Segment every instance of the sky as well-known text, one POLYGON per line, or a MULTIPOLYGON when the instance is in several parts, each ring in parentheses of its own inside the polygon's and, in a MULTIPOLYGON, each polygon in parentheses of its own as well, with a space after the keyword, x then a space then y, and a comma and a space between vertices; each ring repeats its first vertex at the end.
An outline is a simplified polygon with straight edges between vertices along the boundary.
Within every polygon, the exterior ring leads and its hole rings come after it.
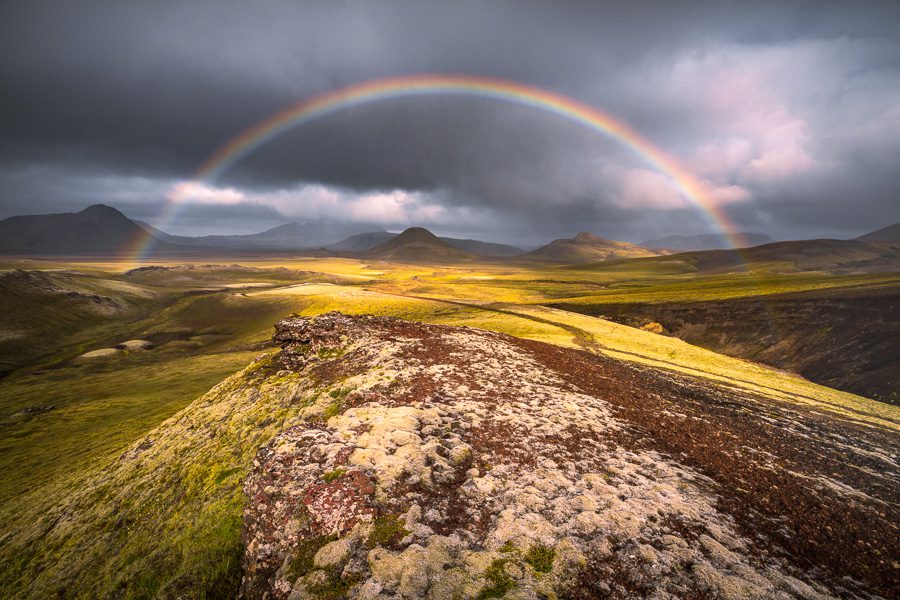
POLYGON ((196 180, 197 169, 224 144, 248 128, 299 101, 368 80, 416 74, 447 74, 499 78, 551 91, 612 114, 676 161, 739 230, 766 233, 776 239, 850 237, 900 221, 900 2, 528 2, 329 1, 57 2, 7 0, 0 5, 0 216, 76 211, 99 201, 175 234, 252 233, 289 221, 354 221, 394 231, 417 224, 443 234, 529 244, 584 231, 628 241, 713 232, 719 228, 661 171, 620 141, 544 111, 489 98, 431 95, 388 99, 352 106, 286 131, 212 179, 196 180))

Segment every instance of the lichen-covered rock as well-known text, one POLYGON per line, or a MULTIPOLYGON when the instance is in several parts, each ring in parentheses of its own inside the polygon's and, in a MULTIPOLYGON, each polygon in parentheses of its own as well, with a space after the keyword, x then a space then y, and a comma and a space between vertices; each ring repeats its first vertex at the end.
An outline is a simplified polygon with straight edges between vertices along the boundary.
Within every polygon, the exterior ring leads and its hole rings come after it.
MULTIPOLYGON (((870 486, 847 484, 853 478, 834 463, 839 452, 845 465, 883 470, 895 465, 892 457, 848 450, 834 434, 867 436, 867 430, 791 406, 787 428, 803 429, 805 438, 789 430, 790 444, 775 440, 760 408, 764 400, 599 357, 467 328, 430 326, 388 318, 352 317, 334 313, 313 319, 291 318, 278 323, 275 339, 283 345, 276 365, 316 382, 320 391, 304 414, 306 420, 285 430, 258 452, 245 486, 243 598, 362 598, 374 600, 426 598, 818 598, 859 595, 886 589, 884 580, 865 578, 829 553, 803 554, 791 541, 796 535, 815 536, 815 519, 842 511, 846 522, 830 524, 855 537, 862 526, 881 552, 896 550, 896 540, 875 533, 874 522, 891 529, 898 485, 888 477, 870 486), (804 516, 762 494, 756 507, 745 502, 777 480, 785 496, 807 507, 814 501, 820 513, 804 516), (798 465, 791 454, 813 449, 823 458, 798 465), (849 488, 811 485, 817 477, 841 478, 849 488), (876 521, 858 524, 866 514, 876 521)), ((834 540, 848 552, 860 550, 840 534, 834 540)))

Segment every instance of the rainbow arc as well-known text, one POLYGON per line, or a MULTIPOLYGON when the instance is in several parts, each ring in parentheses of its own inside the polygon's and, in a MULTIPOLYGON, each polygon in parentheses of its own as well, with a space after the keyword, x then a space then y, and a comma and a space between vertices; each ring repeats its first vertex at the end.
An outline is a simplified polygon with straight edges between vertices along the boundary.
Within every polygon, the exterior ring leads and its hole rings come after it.
MULTIPOLYGON (((649 166, 669 177, 685 197, 719 230, 736 246, 740 245, 735 228, 726 213, 707 193, 706 186, 674 158, 622 121, 597 108, 554 92, 506 80, 462 75, 415 75, 374 80, 353 85, 298 102, 247 129, 218 148, 195 173, 194 180, 198 182, 211 182, 236 163, 275 138, 304 124, 344 109, 373 102, 405 97, 433 95, 456 95, 489 98, 526 106, 554 114, 617 140, 638 154, 649 166)), ((176 218, 183 203, 170 199, 158 224, 163 229, 176 218)), ((135 252, 135 257, 140 260, 150 251, 151 241, 142 242, 135 252)))

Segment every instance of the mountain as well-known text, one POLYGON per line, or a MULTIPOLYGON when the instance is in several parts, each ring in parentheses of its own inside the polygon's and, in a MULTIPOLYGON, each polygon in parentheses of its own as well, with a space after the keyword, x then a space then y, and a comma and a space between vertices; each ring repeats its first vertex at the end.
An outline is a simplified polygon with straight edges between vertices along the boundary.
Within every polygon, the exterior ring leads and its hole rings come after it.
MULTIPOLYGON (((720 234, 709 234, 705 235, 695 235, 689 236, 673 235, 658 239, 641 242, 640 246, 645 248, 670 250, 675 251, 688 251, 722 249, 732 248, 732 244, 728 237, 720 234)), ((742 240, 741 247, 750 247, 774 242, 768 235, 757 233, 748 232, 746 233, 738 233, 735 237, 742 240)))
POLYGON ((751 266, 779 271, 809 271, 850 272, 879 271, 900 269, 900 248, 893 248, 850 240, 836 240, 822 239, 779 242, 738 250, 715 250, 674 255, 678 257, 684 256, 699 271, 711 271, 751 266))
POLYGON ((395 238, 397 234, 384 231, 377 231, 358 234, 346 238, 338 242, 327 245, 325 249, 334 251, 345 252, 364 252, 370 250, 378 245, 383 244, 395 238))
POLYGON ((366 256, 382 259, 415 262, 426 262, 430 261, 449 262, 469 261, 475 259, 474 255, 455 248, 439 238, 426 229, 418 227, 412 227, 388 241, 373 248, 366 252, 366 256))
POLYGON ((625 242, 605 239, 585 232, 577 234, 574 238, 555 240, 544 246, 533 251, 521 255, 522 258, 537 260, 570 263, 578 263, 599 261, 628 258, 637 258, 657 256, 656 252, 625 242))
MULTIPOLYGON (((510 257, 524 253, 522 249, 513 246, 470 239, 461 239, 445 237, 437 238, 455 248, 469 253, 487 257, 510 257)), ((364 252, 370 250, 395 238, 398 234, 386 232, 370 232, 349 237, 337 243, 326 246, 327 250, 353 252, 364 252)))
POLYGON ((461 239, 442 237, 440 239, 449 245, 462 251, 481 256, 490 257, 510 257, 520 255, 525 251, 520 248, 503 244, 486 242, 470 239, 461 239))
MULTIPOLYGON (((116 209, 102 204, 96 204, 76 213, 66 213, 43 215, 28 215, 11 217, 0 221, 0 254, 55 255, 59 254, 82 255, 117 255, 129 252, 152 238, 148 232, 116 209)), ((153 247, 158 251, 173 251, 182 247, 161 240, 153 247)))
POLYGON ((96 204, 76 213, 14 216, 0 221, 0 254, 21 255, 61 255, 114 256, 130 252, 150 241, 153 252, 174 253, 198 253, 201 249, 241 251, 291 251, 320 248, 334 240, 377 229, 370 224, 350 224, 315 222, 303 223, 293 222, 281 225, 260 233, 245 235, 213 235, 198 237, 171 235, 146 223, 132 220, 116 209, 102 204, 96 204))
POLYGON ((858 241, 873 243, 874 242, 896 242, 900 241, 900 223, 892 225, 869 233, 854 239, 858 241))
MULTIPOLYGON (((810 271, 822 271, 832 273, 849 273, 882 272, 900 270, 900 245, 874 244, 851 240, 820 239, 778 242, 742 249, 694 251, 640 259, 635 263, 634 268, 662 269, 666 272, 703 273, 727 272, 750 269, 779 273, 810 271)), ((604 268, 604 262, 598 262, 581 265, 577 268, 594 270, 604 268)))
POLYGON ((388 240, 392 235, 385 232, 374 232, 371 224, 352 224, 317 222, 302 223, 290 222, 259 233, 235 235, 212 235, 197 237, 171 235, 140 221, 136 222, 156 238, 179 245, 215 249, 244 250, 280 250, 287 251, 323 248, 338 250, 332 242, 336 239, 368 235, 359 231, 366 231, 380 235, 386 235, 388 240))
POLYGON ((752 391, 700 377, 473 328, 431 325, 387 317, 353 317, 331 312, 311 319, 289 318, 277 323, 274 340, 282 349, 256 359, 72 485, 64 501, 9 529, 0 553, 30 597, 144 597, 149 584, 155 595, 190 598, 501 598, 891 598, 897 581, 890 567, 872 568, 898 555, 896 465, 897 427, 893 412, 876 413, 864 399, 849 405, 812 404, 802 395, 768 395, 765 386, 752 391))
POLYGON ((297 250, 315 248, 320 248, 339 239, 358 234, 373 231, 373 226, 369 224, 352 224, 317 222, 290 222, 256 234, 240 235, 212 235, 195 238, 197 244, 207 247, 246 250, 297 250))

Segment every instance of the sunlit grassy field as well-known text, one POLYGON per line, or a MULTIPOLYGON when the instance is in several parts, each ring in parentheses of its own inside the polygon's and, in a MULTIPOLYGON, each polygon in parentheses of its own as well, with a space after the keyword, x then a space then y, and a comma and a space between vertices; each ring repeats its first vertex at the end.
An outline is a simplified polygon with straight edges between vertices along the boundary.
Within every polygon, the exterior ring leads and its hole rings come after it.
POLYGON ((470 326, 603 354, 628 361, 715 380, 721 384, 839 414, 868 425, 900 429, 900 408, 814 384, 797 376, 693 346, 682 341, 546 305, 713 300, 764 296, 816 289, 861 289, 900 285, 899 274, 853 274, 748 272, 697 274, 659 262, 647 270, 622 261, 589 269, 522 264, 410 265, 343 259, 293 258, 281 260, 269 258, 212 261, 237 267, 127 273, 135 264, 111 261, 6 261, 0 268, 67 274, 66 284, 117 300, 124 308, 111 316, 83 317, 57 296, 38 294, 22 305, 7 297, 1 329, 9 331, 27 322, 41 323, 9 343, 34 357, 0 381, 0 536, 17 534, 37 514, 60 501, 74 485, 111 462, 127 446, 258 355, 275 350, 270 342, 273 323, 288 314, 313 315, 335 310, 356 314, 388 315, 432 323, 470 326), (153 350, 117 352, 113 357, 89 360, 76 358, 86 351, 106 348, 128 339, 147 339, 157 344, 153 350))

